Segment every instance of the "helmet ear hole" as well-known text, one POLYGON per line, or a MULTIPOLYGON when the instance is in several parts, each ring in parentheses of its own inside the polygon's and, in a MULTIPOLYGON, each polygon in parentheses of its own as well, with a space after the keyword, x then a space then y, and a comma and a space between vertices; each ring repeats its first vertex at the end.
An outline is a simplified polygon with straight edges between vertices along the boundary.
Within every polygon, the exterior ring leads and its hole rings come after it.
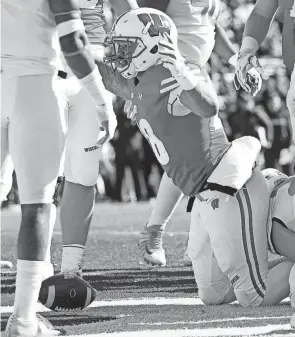
POLYGON ((150 51, 151 54, 156 54, 157 53, 159 48, 158 49, 158 45, 155 45, 150 51))

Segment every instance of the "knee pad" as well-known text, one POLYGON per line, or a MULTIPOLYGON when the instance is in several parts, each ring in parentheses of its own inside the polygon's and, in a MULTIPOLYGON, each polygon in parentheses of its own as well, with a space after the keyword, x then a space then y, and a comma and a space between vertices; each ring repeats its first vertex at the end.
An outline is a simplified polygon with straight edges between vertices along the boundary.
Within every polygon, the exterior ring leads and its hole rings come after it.
POLYGON ((205 288, 199 287, 198 294, 200 298, 206 306, 207 305, 220 305, 222 304, 226 294, 227 294, 230 288, 220 289, 216 289, 212 287, 203 287, 205 288))
POLYGON ((77 163, 77 165, 75 165, 72 161, 72 166, 70 167, 65 166, 65 179, 70 182, 75 184, 79 184, 87 187, 92 186, 96 184, 98 178, 99 168, 99 161, 97 157, 95 160, 91 162, 77 163))
MULTIPOLYGON (((256 307, 260 306, 263 301, 264 298, 258 295, 258 294, 254 289, 253 291, 239 290, 235 289, 234 291, 237 299, 240 305, 244 307, 256 307)), ((261 291, 265 294, 265 291, 262 289, 261 291)))

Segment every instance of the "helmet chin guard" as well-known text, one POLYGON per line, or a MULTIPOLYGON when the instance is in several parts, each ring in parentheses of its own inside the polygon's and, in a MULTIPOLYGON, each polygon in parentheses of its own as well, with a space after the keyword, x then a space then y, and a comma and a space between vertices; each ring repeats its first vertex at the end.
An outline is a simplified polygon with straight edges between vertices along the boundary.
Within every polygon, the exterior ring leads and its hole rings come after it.
POLYGON ((118 72, 124 77, 128 79, 136 77, 138 72, 144 71, 158 63, 160 59, 158 52, 158 42, 163 39, 163 33, 167 32, 173 42, 177 44, 177 31, 174 23, 165 13, 151 8, 138 8, 140 9, 131 10, 118 17, 113 26, 111 31, 105 39, 105 56, 104 61, 110 74, 114 74, 118 72))

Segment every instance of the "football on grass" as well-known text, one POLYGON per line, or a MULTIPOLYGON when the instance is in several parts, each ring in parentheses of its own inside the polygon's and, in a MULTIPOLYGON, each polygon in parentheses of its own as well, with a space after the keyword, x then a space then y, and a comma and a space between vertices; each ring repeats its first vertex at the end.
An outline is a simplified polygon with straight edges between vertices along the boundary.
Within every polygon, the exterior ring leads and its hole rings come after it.
POLYGON ((91 304, 94 300, 96 296, 96 290, 87 282, 81 278, 75 275, 70 278, 65 278, 65 274, 58 274, 43 281, 42 284, 39 295, 39 301, 45 306, 50 309, 54 311, 60 311, 81 310, 85 308, 91 304))

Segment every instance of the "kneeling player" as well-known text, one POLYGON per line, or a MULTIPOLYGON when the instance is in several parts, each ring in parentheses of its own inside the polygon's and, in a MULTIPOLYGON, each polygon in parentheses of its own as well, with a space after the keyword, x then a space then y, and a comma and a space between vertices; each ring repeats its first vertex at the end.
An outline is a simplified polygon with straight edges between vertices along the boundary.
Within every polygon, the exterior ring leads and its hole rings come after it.
POLYGON ((106 87, 117 95, 130 100, 137 106, 136 121, 143 134, 149 141, 157 158, 175 185, 187 196, 197 196, 192 214, 192 231, 200 223, 205 237, 206 231, 220 268, 234 288, 235 294, 242 305, 246 306, 272 303, 266 294, 266 281, 272 292, 272 296, 278 299, 287 295, 281 293, 281 288, 275 286, 278 275, 281 283, 287 281, 291 266, 282 265, 286 270, 268 272, 266 227, 269 204, 269 193, 265 180, 255 164, 260 148, 260 142, 251 137, 244 137, 230 143, 227 139, 218 115, 218 100, 209 77, 202 68, 188 68, 177 47, 177 30, 170 18, 162 12, 147 8, 141 8, 123 14, 117 19, 107 40, 105 62, 113 76, 109 76, 104 67, 99 67, 106 87), (241 248, 245 251, 244 255, 240 254, 241 248))
MULTIPOLYGON (((208 231, 202 222, 202 213, 195 208, 196 214, 191 216, 195 218, 191 230, 189 244, 189 253, 193 263, 195 278, 198 285, 200 298, 207 304, 220 304, 229 303, 236 299, 244 306, 271 305, 278 303, 289 295, 289 280, 291 288, 290 294, 292 306, 294 306, 294 297, 295 283, 293 262, 286 260, 292 258, 295 234, 291 232, 294 221, 292 201, 293 197, 290 189, 295 182, 294 177, 289 178, 277 170, 269 169, 262 171, 266 180, 270 194, 270 209, 267 223, 261 222, 259 227, 263 230, 254 230, 252 219, 254 206, 247 197, 248 186, 239 193, 237 197, 239 203, 242 228, 232 221, 239 218, 235 218, 235 212, 231 212, 231 218, 226 220, 226 224, 223 223, 219 209, 222 205, 223 199, 214 199, 207 203, 207 209, 208 222, 216 216, 220 217, 220 241, 216 242, 210 240, 210 227, 208 231), (236 253, 231 261, 224 261, 225 253, 220 250, 220 255, 215 255, 219 248, 214 249, 215 245, 220 245, 223 240, 229 241, 226 249, 236 253), (268 273, 267 282, 265 276, 267 272, 267 258, 268 254, 263 243, 267 240, 270 252, 276 254, 278 263, 271 267, 268 273), (230 241, 222 233, 224 226, 236 232, 236 241, 230 241), (231 269, 232 275, 237 274, 231 278, 224 272, 225 268, 231 269), (285 227, 284 232, 279 228, 274 228, 278 224, 285 227), (284 247, 284 253, 277 251, 284 247), (288 255, 284 260, 281 255, 288 255), (285 230, 289 232, 287 237, 285 234, 285 230), (291 267, 292 269, 290 279, 289 278, 291 267)), ((267 203, 260 202, 260 206, 267 212, 267 203)), ((232 201, 228 199, 228 207, 232 207, 232 201)), ((200 207, 205 207, 199 200, 200 207)))

